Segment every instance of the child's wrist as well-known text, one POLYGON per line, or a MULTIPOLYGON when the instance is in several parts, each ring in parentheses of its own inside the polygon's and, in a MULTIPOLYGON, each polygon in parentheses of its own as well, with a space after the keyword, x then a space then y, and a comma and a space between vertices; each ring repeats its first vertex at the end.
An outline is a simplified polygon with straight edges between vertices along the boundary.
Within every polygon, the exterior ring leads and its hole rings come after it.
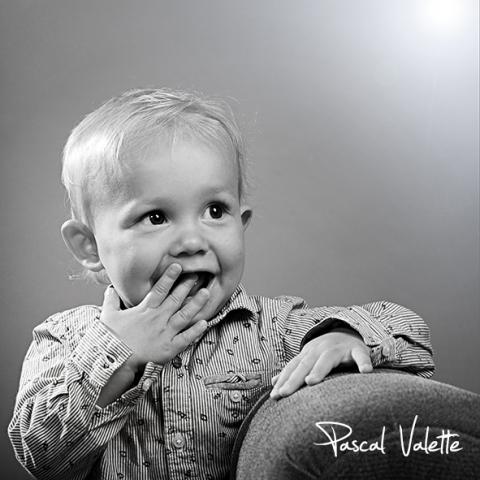
POLYGON ((138 375, 138 373, 144 369, 145 365, 140 362, 138 358, 135 354, 132 354, 126 361, 123 365, 123 368, 127 371, 131 372, 131 373, 134 377, 138 375))

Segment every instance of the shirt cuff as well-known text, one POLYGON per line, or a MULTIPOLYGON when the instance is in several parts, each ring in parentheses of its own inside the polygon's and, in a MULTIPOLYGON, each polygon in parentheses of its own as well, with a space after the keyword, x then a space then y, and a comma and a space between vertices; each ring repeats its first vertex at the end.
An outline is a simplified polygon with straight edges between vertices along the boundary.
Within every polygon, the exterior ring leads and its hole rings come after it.
POLYGON ((134 408, 137 403, 160 378, 160 373, 164 366, 152 362, 148 362, 145 367, 142 375, 138 383, 125 392, 116 400, 104 407, 95 405, 91 426, 96 427, 102 424, 106 421, 111 421, 117 418, 125 416, 134 408))
POLYGON ((351 328, 361 335, 365 343, 370 349, 370 354, 373 366, 377 366, 382 363, 394 361, 398 359, 399 355, 395 338, 389 334, 381 322, 376 319, 367 311, 361 307, 357 306, 352 306, 339 311, 332 317, 327 318, 307 332, 301 343, 301 349, 309 341, 316 337, 326 333, 337 327, 347 326, 351 328))
MULTIPOLYGON (((115 336, 113 332, 101 322, 97 320, 92 326, 87 329, 83 337, 75 349, 71 358, 76 365, 76 369, 87 377, 90 383, 100 389, 104 387, 112 375, 133 353, 129 346, 115 336)), ((163 366, 148 361, 138 382, 125 392, 116 400, 104 407, 95 405, 91 426, 94 427, 100 425, 106 421, 111 421, 128 413, 146 393, 159 378, 163 366)))
POLYGON ((78 370, 86 375, 92 383, 99 387, 105 386, 111 376, 134 352, 124 342, 118 339, 101 321, 97 320, 86 330, 84 335, 73 352, 71 359, 76 366, 78 370))

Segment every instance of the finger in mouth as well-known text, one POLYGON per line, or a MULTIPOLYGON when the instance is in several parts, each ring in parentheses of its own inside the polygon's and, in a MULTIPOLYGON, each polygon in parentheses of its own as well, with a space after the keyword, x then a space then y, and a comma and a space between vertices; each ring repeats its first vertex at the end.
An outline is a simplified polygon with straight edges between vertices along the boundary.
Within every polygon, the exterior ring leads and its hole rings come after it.
POLYGON ((214 275, 209 272, 205 271, 199 271, 197 272, 192 272, 182 273, 177 279, 173 285, 171 291, 172 291, 179 285, 191 279, 191 278, 194 273, 198 277, 196 281, 189 292, 189 296, 193 296, 202 288, 207 288, 214 275))

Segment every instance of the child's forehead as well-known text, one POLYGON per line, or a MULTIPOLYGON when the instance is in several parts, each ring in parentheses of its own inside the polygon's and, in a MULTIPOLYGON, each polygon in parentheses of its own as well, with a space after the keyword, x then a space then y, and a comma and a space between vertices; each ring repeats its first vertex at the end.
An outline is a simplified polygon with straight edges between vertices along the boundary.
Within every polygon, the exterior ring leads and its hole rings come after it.
POLYGON ((166 175, 193 169, 200 172, 207 164, 213 176, 223 174, 227 171, 236 178, 238 167, 233 149, 221 143, 209 142, 192 137, 178 136, 174 138, 152 138, 128 149, 120 160, 121 170, 126 181, 134 181, 140 172, 144 171, 153 170, 166 175), (218 159, 212 163, 212 159, 218 159))
POLYGON ((192 138, 177 138, 173 140, 161 138, 151 138, 136 145, 130 145, 119 158, 119 167, 118 174, 111 178, 105 178, 106 190, 111 201, 123 201, 138 197, 155 195, 158 191, 168 192, 171 197, 182 193, 179 189, 189 188, 207 192, 228 191, 238 196, 239 175, 238 166, 232 150, 225 148, 220 145, 211 144, 192 138))

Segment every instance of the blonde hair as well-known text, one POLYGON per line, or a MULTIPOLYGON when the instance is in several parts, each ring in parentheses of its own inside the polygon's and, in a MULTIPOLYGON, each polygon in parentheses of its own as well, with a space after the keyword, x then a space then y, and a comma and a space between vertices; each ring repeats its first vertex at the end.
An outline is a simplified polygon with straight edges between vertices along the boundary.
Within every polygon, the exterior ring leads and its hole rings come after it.
MULTIPOLYGON (((246 176, 245 151, 243 139, 230 107, 225 101, 214 98, 206 98, 197 93, 162 89, 133 89, 111 99, 89 114, 73 129, 64 147, 61 179, 67 193, 72 218, 81 221, 93 230, 92 202, 107 192, 114 195, 121 183, 121 174, 128 166, 128 152, 147 143, 149 138, 156 136, 173 142, 180 133, 208 143, 222 146, 232 153, 237 164, 239 198, 243 199, 245 195, 246 176)), ((103 283, 108 281, 104 272, 98 272, 103 275, 88 272, 83 276, 103 283)))
POLYGON ((239 194, 242 200, 245 194, 246 172, 244 142, 230 107, 224 100, 203 97, 196 93, 163 89, 133 89, 113 98, 85 117, 72 131, 66 143, 63 154, 62 183, 66 189, 72 217, 90 226, 92 225, 91 204, 95 191, 100 192, 107 185, 114 185, 120 181, 120 173, 129 166, 123 162, 126 153, 133 144, 138 145, 153 135, 162 136, 173 141, 178 134, 187 134, 208 143, 220 143, 234 154, 239 174, 239 194))

